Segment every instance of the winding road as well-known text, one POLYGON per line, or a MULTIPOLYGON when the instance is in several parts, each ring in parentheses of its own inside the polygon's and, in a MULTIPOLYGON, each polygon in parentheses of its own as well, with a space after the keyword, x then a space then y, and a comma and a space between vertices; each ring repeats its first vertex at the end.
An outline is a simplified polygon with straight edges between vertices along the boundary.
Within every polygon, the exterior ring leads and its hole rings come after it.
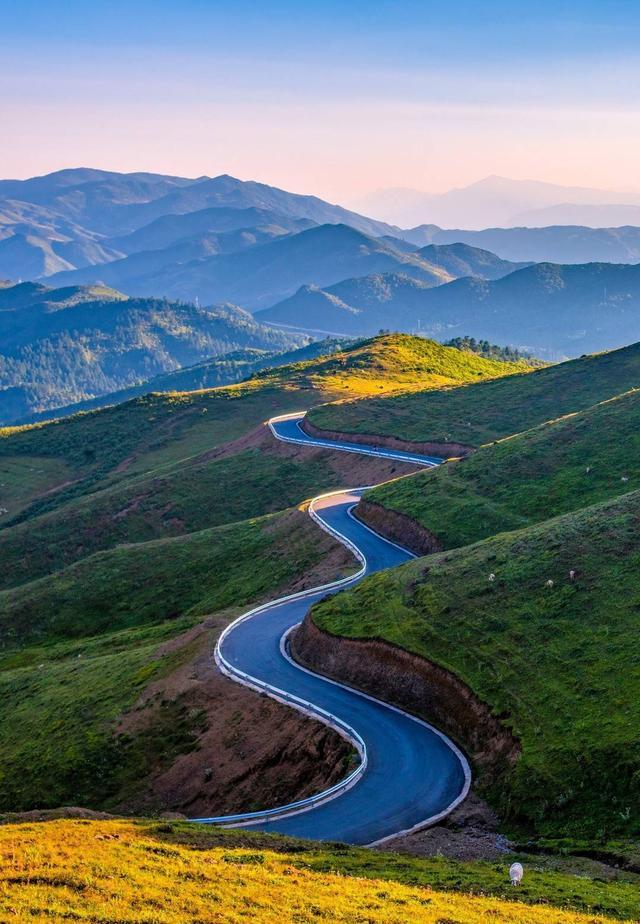
MULTIPOLYGON (((328 594, 354 584, 368 574, 404 563, 413 555, 369 529, 350 514, 364 487, 325 494, 313 500, 308 511, 318 524, 350 548, 361 563, 358 572, 337 582, 277 600, 244 614, 227 628, 218 641, 215 654, 218 667, 232 679, 268 694, 333 727, 350 740, 359 756, 357 765, 342 782, 315 797, 263 812, 195 819, 199 822, 239 826, 320 840, 337 840, 354 844, 374 844, 435 822, 449 813, 468 794, 471 773, 464 755, 448 738, 428 724, 389 705, 302 668, 289 658, 286 639, 289 632, 300 623, 311 606, 328 594)), ((436 465, 441 460, 399 451, 312 438, 299 427, 303 413, 273 419, 268 423, 276 439, 428 465, 436 465)))

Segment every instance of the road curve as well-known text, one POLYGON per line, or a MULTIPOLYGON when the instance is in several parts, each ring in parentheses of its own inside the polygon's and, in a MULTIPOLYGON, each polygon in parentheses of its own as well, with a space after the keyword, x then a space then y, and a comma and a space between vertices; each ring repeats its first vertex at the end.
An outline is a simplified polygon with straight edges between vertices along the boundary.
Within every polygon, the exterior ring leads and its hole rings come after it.
MULTIPOLYGON (((447 737, 424 722, 382 702, 299 667, 287 655, 286 638, 314 603, 371 573, 406 562, 413 554, 376 534, 350 514, 364 488, 321 495, 312 502, 308 511, 318 524, 352 549, 361 564, 358 572, 332 584, 279 599, 245 614, 225 629, 216 646, 216 660, 222 671, 233 679, 273 696, 332 726, 352 742, 359 755, 358 765, 343 782, 313 798, 260 813, 193 819, 203 823, 220 823, 320 840, 337 840, 354 844, 373 844, 434 822, 449 813, 468 794, 471 773, 465 757, 447 737)), ((316 439, 307 435, 299 426, 302 413, 273 419, 268 423, 276 439, 433 465, 441 460, 399 451, 316 439)))

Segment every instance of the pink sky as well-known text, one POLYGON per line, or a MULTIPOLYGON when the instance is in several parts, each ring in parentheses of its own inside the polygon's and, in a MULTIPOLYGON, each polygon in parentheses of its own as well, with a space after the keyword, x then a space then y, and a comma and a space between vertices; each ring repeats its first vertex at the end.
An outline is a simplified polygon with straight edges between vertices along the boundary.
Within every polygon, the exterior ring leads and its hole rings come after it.
POLYGON ((480 7, 462 0, 457 20, 430 1, 342 5, 332 1, 307 6, 274 1, 268 15, 260 4, 163 0, 83 4, 76 0, 51 0, 45 5, 26 0, 15 6, 0 0, 7 13, 0 36, 0 117, 5 140, 0 151, 0 177, 24 177, 70 166, 91 166, 124 171, 145 170, 194 176, 227 173, 346 202, 376 188, 402 185, 437 192, 493 174, 607 188, 638 187, 637 167, 640 157, 640 72, 633 25, 640 19, 640 9, 619 0, 607 4, 558 2, 514 7, 500 0, 480 7))

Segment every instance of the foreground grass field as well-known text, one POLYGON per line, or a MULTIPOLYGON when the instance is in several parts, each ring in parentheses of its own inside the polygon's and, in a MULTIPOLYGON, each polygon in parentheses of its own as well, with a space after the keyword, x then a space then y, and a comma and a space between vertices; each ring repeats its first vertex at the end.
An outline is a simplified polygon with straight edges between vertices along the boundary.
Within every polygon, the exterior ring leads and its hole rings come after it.
POLYGON ((505 818, 541 835, 591 838, 600 842, 613 834, 640 835, 640 660, 640 584, 640 492, 636 491, 611 501, 453 551, 439 553, 370 577, 354 589, 323 601, 312 611, 316 625, 340 637, 381 639, 432 660, 459 676, 519 738, 523 751, 514 768, 488 794, 505 818))
POLYGON ((640 343, 619 350, 588 356, 558 365, 536 370, 525 376, 520 375, 448 389, 328 404, 313 408, 309 413, 309 420, 318 427, 329 430, 396 437, 411 441, 454 442, 476 447, 584 408, 640 386, 640 343))
POLYGON ((578 413, 564 417, 484 447, 464 459, 388 483, 368 493, 368 499, 414 519, 436 536, 445 548, 469 544, 502 531, 520 528, 640 488, 640 391, 632 391, 578 413))
POLYGON ((318 920, 368 924, 479 924, 488 920, 513 924, 599 924, 604 921, 636 919, 640 911, 638 890, 632 882, 597 882, 564 873, 528 870, 522 887, 516 892, 507 884, 507 864, 462 864, 439 859, 415 860, 334 845, 322 846, 270 836, 225 832, 173 823, 63 820, 37 824, 9 824, 0 827, 0 914, 7 920, 88 920, 111 924, 225 922, 232 924, 250 920, 266 924, 304 924, 318 920))

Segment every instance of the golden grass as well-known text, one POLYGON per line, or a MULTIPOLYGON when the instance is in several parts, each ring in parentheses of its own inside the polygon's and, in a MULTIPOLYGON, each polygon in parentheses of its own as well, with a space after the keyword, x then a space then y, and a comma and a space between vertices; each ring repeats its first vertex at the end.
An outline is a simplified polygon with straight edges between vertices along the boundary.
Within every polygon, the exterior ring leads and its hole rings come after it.
POLYGON ((66 920, 120 924, 184 924, 188 922, 259 922, 265 924, 304 924, 321 920, 347 924, 480 924, 488 921, 524 924, 596 924, 606 919, 556 908, 436 891, 379 880, 313 872, 303 868, 301 856, 264 850, 214 848, 205 850, 161 841, 148 822, 60 820, 43 823, 0 826, 0 917, 1 921, 66 920))

